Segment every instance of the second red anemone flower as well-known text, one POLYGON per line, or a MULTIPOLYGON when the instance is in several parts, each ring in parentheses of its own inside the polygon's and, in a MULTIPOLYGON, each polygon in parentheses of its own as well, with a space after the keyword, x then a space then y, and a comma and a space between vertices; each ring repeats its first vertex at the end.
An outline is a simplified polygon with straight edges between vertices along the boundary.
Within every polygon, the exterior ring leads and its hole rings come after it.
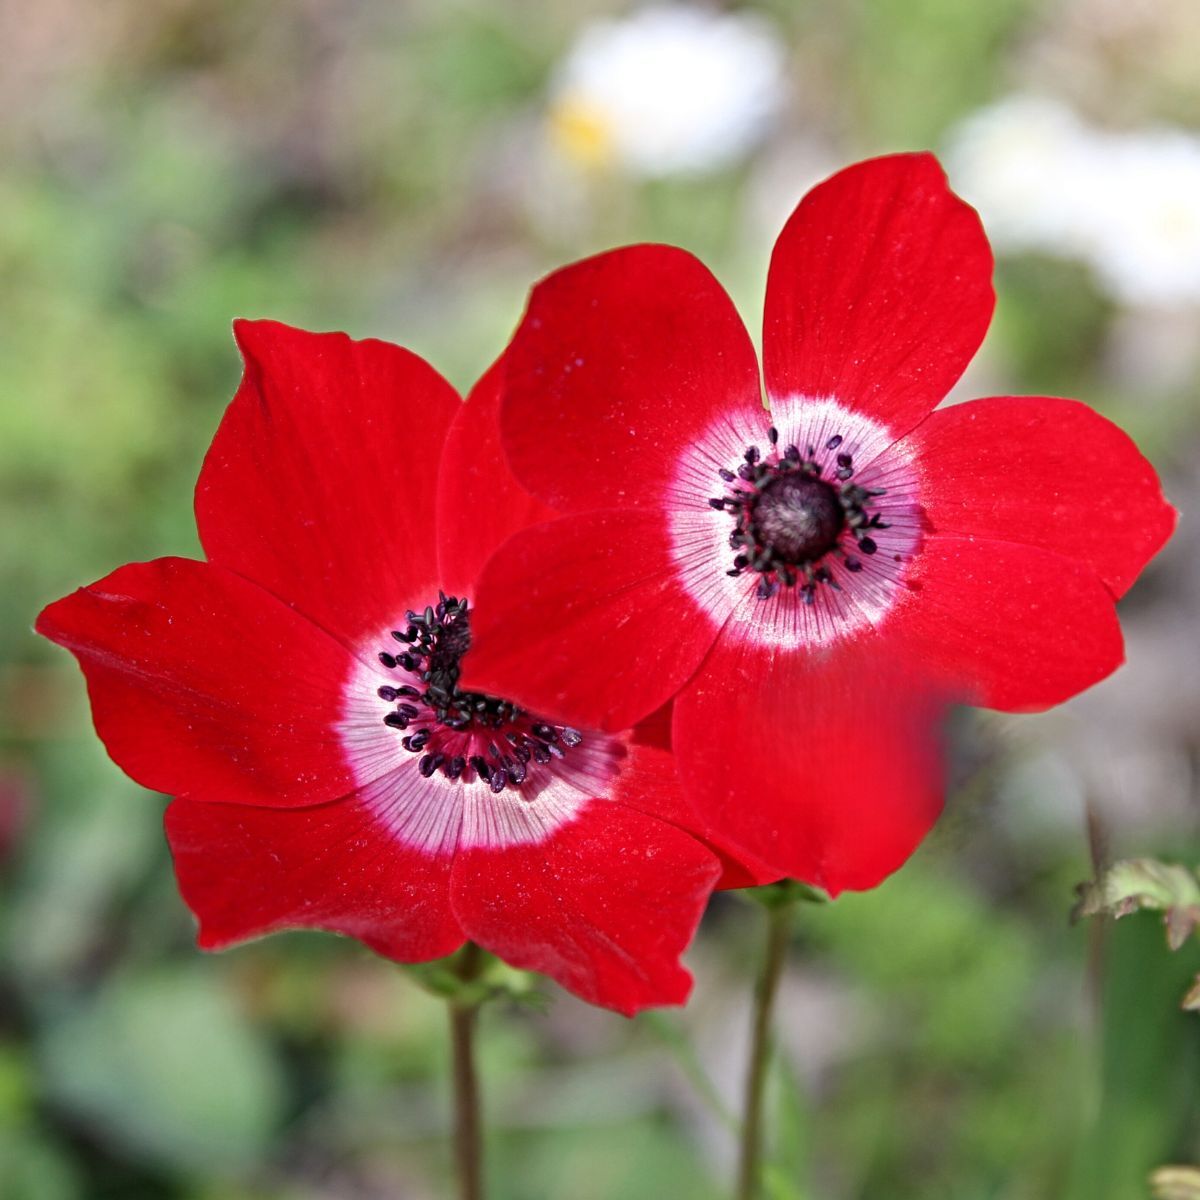
POLYGON ((779 871, 833 891, 872 886, 903 861, 934 822, 942 802, 932 721, 943 704, 960 700, 1004 710, 1043 710, 1105 677, 1123 657, 1115 603, 1168 536, 1175 521, 1153 470, 1125 434, 1079 402, 1041 397, 992 397, 934 411, 978 349, 992 314, 991 253, 975 212, 951 193, 933 156, 918 153, 871 160, 844 170, 808 193, 782 231, 769 267, 763 336, 764 409, 756 350, 727 296, 702 263, 678 248, 648 245, 616 250, 555 272, 535 288, 509 354, 501 427, 511 467, 532 493, 567 516, 519 532, 488 564, 481 579, 468 681, 609 729, 625 727, 674 696, 673 740, 685 786, 715 834, 779 871))
POLYGON ((200 945, 212 949, 284 928, 317 927, 352 935, 393 960, 420 961, 448 955, 469 939, 522 968, 544 972, 589 1001, 624 1011, 685 999, 691 979, 679 963, 720 871, 716 857, 674 823, 684 813, 669 753, 650 729, 618 734, 569 726, 547 709, 530 709, 460 686, 460 665, 470 643, 470 597, 479 567, 495 544, 523 524, 548 514, 504 469, 496 428, 497 374, 487 375, 466 403, 420 358, 386 343, 307 333, 270 322, 239 322, 235 328, 247 369, 216 436, 196 487, 196 515, 207 562, 173 558, 129 565, 47 607, 37 630, 75 653, 86 675, 96 728, 116 763, 142 785, 174 796, 165 820, 182 895, 200 920, 200 945))

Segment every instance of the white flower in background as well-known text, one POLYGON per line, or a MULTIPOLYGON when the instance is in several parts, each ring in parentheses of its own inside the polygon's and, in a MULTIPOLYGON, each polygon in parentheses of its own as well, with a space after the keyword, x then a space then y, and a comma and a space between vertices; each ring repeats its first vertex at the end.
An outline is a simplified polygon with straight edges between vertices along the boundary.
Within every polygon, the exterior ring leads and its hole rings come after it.
POLYGON ((1051 100, 1017 95, 967 117, 952 134, 946 158, 953 184, 978 210, 998 250, 1032 250, 1087 261, 1110 296, 1130 306, 1182 306, 1200 302, 1200 136, 1177 128, 1111 132, 1088 126, 1066 106, 1051 100))
POLYGON ((764 134, 784 100, 784 49, 765 21, 747 14, 722 14, 680 5, 645 9, 619 21, 601 21, 585 28, 559 69, 552 84, 549 121, 553 143, 568 157, 587 167, 618 165, 643 177, 702 172, 724 166, 748 151, 764 134))
POLYGON ((1133 305, 1170 306, 1200 303, 1200 137, 1177 130, 1152 130, 1138 134, 1109 136, 1104 154, 1106 167, 1103 191, 1097 203, 1103 217, 1092 232, 1092 262, 1106 287, 1117 298, 1133 305))
POLYGON ((1068 107, 1052 99, 1015 94, 969 116, 952 133, 945 158, 954 189, 978 209, 990 239, 998 249, 1035 250, 1066 256, 1081 252, 1086 237, 1080 227, 1080 209, 1095 169, 1095 140, 1089 130, 1068 107))

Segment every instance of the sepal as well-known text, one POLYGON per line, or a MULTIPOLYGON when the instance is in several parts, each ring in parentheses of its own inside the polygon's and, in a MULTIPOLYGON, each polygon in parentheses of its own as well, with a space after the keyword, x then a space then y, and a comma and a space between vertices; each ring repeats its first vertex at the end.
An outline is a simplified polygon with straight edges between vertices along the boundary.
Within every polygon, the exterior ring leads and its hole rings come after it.
POLYGON ((819 904, 832 903, 833 898, 824 889, 792 879, 785 879, 768 885, 742 889, 735 893, 749 902, 755 903, 770 911, 800 902, 819 904))
POLYGON ((549 997, 541 988, 541 977, 535 973, 514 968, 475 945, 468 944, 454 954, 428 962, 401 965, 402 969, 417 985, 430 994, 458 1007, 475 1008, 493 1001, 502 1001, 536 1011, 543 1011, 549 1006, 549 997))

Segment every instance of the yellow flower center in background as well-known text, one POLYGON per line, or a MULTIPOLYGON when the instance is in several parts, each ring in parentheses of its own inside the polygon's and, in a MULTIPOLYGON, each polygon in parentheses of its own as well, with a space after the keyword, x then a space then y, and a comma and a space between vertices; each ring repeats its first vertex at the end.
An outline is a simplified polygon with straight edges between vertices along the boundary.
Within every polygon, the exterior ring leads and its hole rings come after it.
POLYGON ((607 115, 596 105, 577 95, 568 94, 558 99, 551 109, 548 121, 551 141, 566 158, 587 169, 601 169, 612 165, 615 157, 615 140, 612 125, 607 115))

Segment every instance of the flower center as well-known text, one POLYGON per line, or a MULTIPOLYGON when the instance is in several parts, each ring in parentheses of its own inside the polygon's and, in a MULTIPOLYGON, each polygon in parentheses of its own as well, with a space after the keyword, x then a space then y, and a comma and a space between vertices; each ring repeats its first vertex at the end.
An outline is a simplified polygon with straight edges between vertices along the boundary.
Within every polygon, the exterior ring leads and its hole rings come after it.
POLYGON ((382 719, 386 725, 404 733, 400 743, 407 752, 420 755, 419 772, 427 778, 440 771, 449 780, 484 781, 497 795, 508 786, 519 788, 527 778, 531 764, 545 765, 565 757, 567 749, 580 745, 583 736, 577 730, 538 719, 507 700, 458 688, 462 659, 471 644, 468 601, 440 593, 437 605, 406 613, 406 629, 390 631, 393 639, 404 647, 396 652, 382 650, 377 657, 385 668, 402 673, 406 680, 398 686, 379 686, 377 695, 391 706, 382 719))
POLYGON ((817 560, 833 547, 845 523, 845 512, 837 494, 826 481, 791 471, 768 480, 750 503, 750 530, 757 541, 770 550, 775 558, 785 564, 796 565, 817 560))
POLYGON ((748 446, 736 471, 723 469, 718 473, 728 486, 728 494, 708 500, 711 508, 733 514, 736 523, 728 541, 735 554, 729 576, 739 576, 749 569, 760 573, 758 596, 769 599, 782 587, 797 588, 804 603, 813 605, 818 585, 826 584, 838 592, 842 588, 832 569, 838 565, 852 575, 864 569, 860 555, 873 556, 878 548, 872 534, 889 527, 873 509, 875 498, 886 494, 884 489, 865 488, 853 482, 854 462, 841 434, 829 438, 824 445, 832 478, 826 478, 814 445, 802 452, 795 444, 780 448, 778 431, 772 427, 768 434, 769 446, 765 454, 756 446, 748 446))

